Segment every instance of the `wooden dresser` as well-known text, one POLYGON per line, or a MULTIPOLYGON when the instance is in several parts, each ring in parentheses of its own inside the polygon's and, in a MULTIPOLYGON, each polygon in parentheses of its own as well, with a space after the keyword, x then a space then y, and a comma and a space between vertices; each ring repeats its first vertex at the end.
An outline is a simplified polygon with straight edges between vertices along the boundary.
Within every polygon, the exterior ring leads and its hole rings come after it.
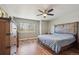
POLYGON ((16 54, 17 48, 17 28, 15 24, 11 19, 12 18, 0 18, 0 55, 8 55, 12 54, 10 55, 16 54))

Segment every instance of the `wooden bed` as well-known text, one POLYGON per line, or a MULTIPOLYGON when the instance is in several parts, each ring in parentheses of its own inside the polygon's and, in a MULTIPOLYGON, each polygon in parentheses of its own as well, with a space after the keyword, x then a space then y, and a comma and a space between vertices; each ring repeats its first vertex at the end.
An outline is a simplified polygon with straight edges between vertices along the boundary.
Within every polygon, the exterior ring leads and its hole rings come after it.
MULTIPOLYGON (((58 53, 59 54, 61 54, 63 51, 69 49, 67 48, 75 47, 77 39, 77 30, 78 26, 77 28, 77 22, 72 23, 60 24, 54 26, 54 32, 57 33, 74 33, 74 35, 76 39, 76 41, 69 45, 62 47, 61 51, 59 52, 61 53, 58 53), (57 28, 60 28, 60 31, 57 30, 57 28)), ((55 51, 51 51, 53 50, 50 48, 48 48, 50 47, 44 44, 38 39, 38 42, 47 49, 55 54, 56 54, 58 54, 54 52, 55 51)))

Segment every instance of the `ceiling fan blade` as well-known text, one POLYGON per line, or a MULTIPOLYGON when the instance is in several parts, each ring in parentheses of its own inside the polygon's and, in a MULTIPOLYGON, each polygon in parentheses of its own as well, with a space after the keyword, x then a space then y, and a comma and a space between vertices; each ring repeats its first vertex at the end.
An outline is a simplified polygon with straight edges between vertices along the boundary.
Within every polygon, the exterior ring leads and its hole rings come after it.
POLYGON ((39 16, 43 14, 41 14, 36 15, 39 16))
POLYGON ((43 13, 43 10, 42 12, 39 8, 38 11, 43 13))
POLYGON ((53 16, 55 14, 46 14, 49 15, 53 16))
POLYGON ((52 10, 54 9, 50 9, 50 10, 47 11, 49 12, 54 11, 52 10))

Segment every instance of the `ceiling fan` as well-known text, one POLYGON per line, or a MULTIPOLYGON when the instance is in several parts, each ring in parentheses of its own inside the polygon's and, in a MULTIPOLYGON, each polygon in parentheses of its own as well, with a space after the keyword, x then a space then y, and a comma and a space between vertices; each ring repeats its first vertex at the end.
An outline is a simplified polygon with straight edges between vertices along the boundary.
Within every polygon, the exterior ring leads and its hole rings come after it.
POLYGON ((47 15, 53 16, 54 14, 49 13, 51 12, 55 9, 46 10, 42 11, 43 10, 38 9, 39 12, 41 12, 41 14, 36 15, 39 16, 43 15, 44 17, 45 19, 47 15))

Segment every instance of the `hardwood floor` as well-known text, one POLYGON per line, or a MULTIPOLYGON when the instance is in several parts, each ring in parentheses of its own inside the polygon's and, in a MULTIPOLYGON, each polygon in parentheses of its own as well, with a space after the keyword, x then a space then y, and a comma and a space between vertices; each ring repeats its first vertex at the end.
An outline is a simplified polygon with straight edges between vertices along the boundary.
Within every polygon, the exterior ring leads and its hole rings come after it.
MULTIPOLYGON (((53 55, 54 53, 47 49, 43 46, 40 45, 37 41, 38 40, 29 40, 25 41, 20 41, 19 45, 20 43, 20 45, 18 49, 17 55, 18 54, 19 55, 53 55)), ((59 54, 62 55, 79 55, 79 50, 75 48, 71 48, 67 50, 59 54)))

